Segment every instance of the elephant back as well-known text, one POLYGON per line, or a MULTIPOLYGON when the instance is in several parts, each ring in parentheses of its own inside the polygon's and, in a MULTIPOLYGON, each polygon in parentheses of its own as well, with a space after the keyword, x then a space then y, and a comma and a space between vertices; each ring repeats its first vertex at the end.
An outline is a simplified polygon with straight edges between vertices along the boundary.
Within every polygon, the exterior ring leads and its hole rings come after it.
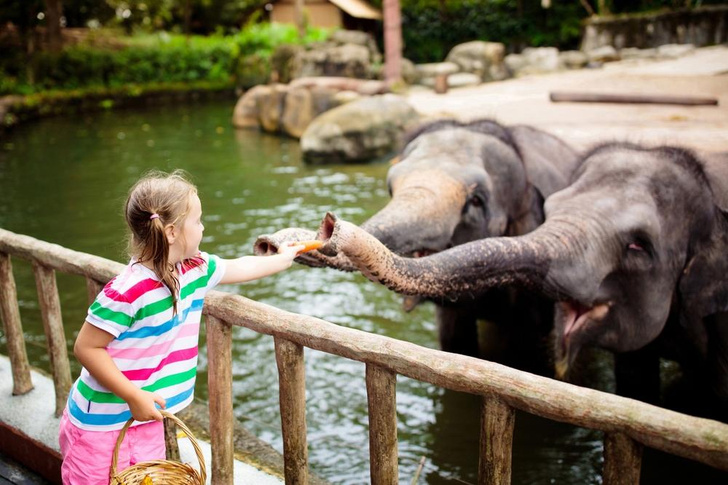
POLYGON ((566 187, 569 183, 571 175, 578 165, 579 159, 578 153, 562 140, 551 134, 527 125, 517 125, 510 128, 510 133, 524 164, 529 182, 538 189, 544 199, 566 187))

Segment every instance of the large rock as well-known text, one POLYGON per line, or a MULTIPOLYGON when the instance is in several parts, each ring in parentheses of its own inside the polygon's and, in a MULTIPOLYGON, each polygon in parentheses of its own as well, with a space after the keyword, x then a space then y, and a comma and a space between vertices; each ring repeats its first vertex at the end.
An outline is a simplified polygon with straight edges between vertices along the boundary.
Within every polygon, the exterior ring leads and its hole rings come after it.
POLYGON ((287 45, 278 46, 272 57, 272 68, 281 82, 288 82, 292 79, 303 77, 330 76, 340 76, 364 79, 377 78, 377 73, 382 62, 382 58, 374 38, 368 33, 357 31, 340 30, 333 33, 327 41, 310 44, 304 47, 287 45))
POLYGON ((238 101, 234 109, 232 123, 237 128, 258 128, 271 133, 282 133, 295 138, 300 138, 303 133, 313 119, 320 114, 365 95, 386 92, 387 88, 382 81, 368 81, 345 78, 307 78, 297 80, 289 84, 261 85, 248 90, 238 101))
POLYGON ((450 62, 442 62, 438 63, 428 63, 415 65, 416 72, 420 78, 428 78, 435 77, 438 75, 448 75, 456 73, 460 71, 460 67, 456 63, 450 62))
POLYGON ((584 52, 576 50, 572 50, 568 51, 564 51, 559 54, 560 61, 566 68, 571 69, 580 69, 586 66, 589 61, 588 56, 584 52))
POLYGON ((590 62, 595 63, 601 63, 619 61, 620 59, 619 54, 615 48, 611 46, 603 46, 587 52, 586 53, 590 62))
POLYGON ((351 44, 338 45, 320 45, 310 50, 300 52, 294 59, 291 69, 293 78, 321 76, 336 76, 366 79, 370 78, 370 68, 371 64, 369 49, 363 46, 351 44))
POLYGON ((450 51, 445 62, 452 62, 459 66, 461 71, 474 74, 480 76, 482 81, 487 81, 502 80, 508 77, 508 73, 504 63, 505 48, 502 43, 478 41, 473 41, 457 45, 450 51))
POLYGON ((237 128, 260 128, 259 109, 260 103, 259 99, 270 95, 272 91, 272 87, 267 85, 260 85, 252 88, 244 93, 239 99, 234 109, 232 121, 233 126, 237 128))
POLYGON ((292 87, 306 87, 311 88, 315 86, 328 88, 340 91, 354 91, 358 93, 366 95, 383 94, 389 92, 389 88, 385 82, 376 80, 365 80, 343 77, 330 77, 324 76, 322 77, 309 77, 296 79, 290 83, 292 87))
POLYGON ((362 31, 344 30, 338 30, 331 34, 329 41, 333 42, 339 45, 351 44, 363 46, 368 49, 370 56, 370 61, 373 63, 381 63, 382 57, 375 40, 371 34, 362 31))
POLYGON ((265 95, 257 98, 260 125, 264 131, 271 132, 278 132, 281 126, 281 122, 284 106, 284 101, 288 93, 289 89, 288 85, 276 84, 271 87, 271 91, 265 95))
POLYGON ((314 119, 301 138, 301 146, 306 162, 318 163, 364 162, 397 150, 404 132, 418 122, 419 115, 402 97, 391 94, 386 94, 361 99, 331 110, 314 119))
POLYGON ((519 76, 523 75, 547 73, 555 72, 563 69, 564 67, 560 58, 558 49, 553 47, 529 48, 524 49, 521 54, 513 54, 506 56, 505 63, 514 75, 519 76))

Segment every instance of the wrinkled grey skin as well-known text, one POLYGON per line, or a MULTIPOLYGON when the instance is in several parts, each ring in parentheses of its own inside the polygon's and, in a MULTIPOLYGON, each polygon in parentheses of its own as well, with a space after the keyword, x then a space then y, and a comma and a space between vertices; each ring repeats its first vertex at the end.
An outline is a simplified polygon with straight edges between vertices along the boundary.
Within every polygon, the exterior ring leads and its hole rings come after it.
POLYGON ((704 157, 702 161, 686 150, 669 147, 650 149, 628 144, 606 144, 587 154, 568 187, 546 199, 546 222, 528 235, 511 238, 489 238, 467 244, 424 258, 412 259, 397 257, 359 228, 328 215, 321 224, 321 237, 330 238, 321 250, 342 253, 368 277, 398 292, 458 300, 477 297, 495 287, 517 284, 540 292, 557 302, 554 326, 557 373, 564 375, 583 346, 597 346, 627 357, 657 348, 706 380, 722 402, 728 403, 728 170, 728 156, 704 157))
MULTIPOLYGON (((393 199, 361 227, 397 254, 417 257, 438 252, 454 246, 488 237, 521 235, 530 232, 543 222, 543 199, 564 187, 578 160, 577 154, 562 141, 542 131, 526 126, 505 127, 490 120, 479 120, 468 123, 445 120, 425 125, 410 134, 398 161, 388 171, 387 184, 393 199)), ((441 346, 445 350, 473 355, 478 355, 477 317, 501 323, 516 320, 545 334, 550 328, 550 316, 539 325, 537 321, 552 308, 550 304, 510 290, 496 289, 475 302, 437 305, 437 316, 441 346)), ((301 229, 287 229, 270 236, 262 236, 256 243, 256 254, 267 254, 286 241, 313 239, 315 233, 301 229)), ((350 271, 355 269, 343 254, 330 259, 318 251, 301 255, 298 261, 313 266, 327 266, 350 271)), ((511 339, 522 340, 519 331, 511 339)))

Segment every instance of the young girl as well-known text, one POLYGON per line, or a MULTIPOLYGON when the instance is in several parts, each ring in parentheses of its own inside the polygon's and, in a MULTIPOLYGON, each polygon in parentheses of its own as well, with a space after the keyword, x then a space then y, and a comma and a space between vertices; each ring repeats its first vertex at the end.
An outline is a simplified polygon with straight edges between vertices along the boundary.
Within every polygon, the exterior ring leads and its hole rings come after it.
POLYGON ((169 175, 157 173, 144 177, 130 190, 125 209, 126 221, 131 231, 131 261, 122 272, 105 286, 89 309, 87 318, 76 340, 74 351, 83 368, 71 391, 60 425, 59 440, 63 457, 62 476, 64 484, 109 485, 112 453, 120 430, 132 416, 136 421, 128 431, 118 456, 118 471, 141 461, 166 458, 162 418, 158 407, 175 414, 192 402, 196 371, 200 318, 205 294, 218 284, 250 281, 287 269, 303 246, 283 246, 278 254, 265 257, 248 256, 226 261, 198 250, 203 232, 201 203, 195 187, 178 171, 169 175))

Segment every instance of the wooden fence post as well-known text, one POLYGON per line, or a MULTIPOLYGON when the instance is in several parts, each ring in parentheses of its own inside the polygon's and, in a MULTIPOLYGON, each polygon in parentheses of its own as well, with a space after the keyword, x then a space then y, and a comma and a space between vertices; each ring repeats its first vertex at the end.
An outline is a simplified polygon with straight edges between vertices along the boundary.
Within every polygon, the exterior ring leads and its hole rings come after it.
POLYGON ((366 364, 366 383, 368 398, 370 461, 371 484, 376 485, 393 485, 398 483, 398 453, 396 403, 396 373, 376 365, 366 364))
POLYGON ((208 389, 210 416, 210 432, 212 456, 211 479, 212 483, 223 485, 233 485, 234 457, 233 432, 234 421, 233 412, 232 381, 232 336, 231 325, 206 313, 205 318, 206 326, 208 365, 208 389))
POLYGON ((33 266, 42 317, 50 359, 56 396, 56 416, 60 416, 65 406, 71 384, 71 377, 67 349, 62 320, 60 303, 54 271, 34 261, 33 266))
POLYGON ((613 433, 605 433, 604 452, 603 485, 638 485, 640 480, 643 445, 635 441, 624 433, 615 432, 613 433))
POLYGON ((511 483, 512 460, 512 447, 515 416, 515 410, 498 396, 483 396, 481 410, 481 424, 479 472, 478 483, 484 485, 507 485, 511 483))
POLYGON ((101 291, 103 289, 104 285, 91 278, 87 277, 86 279, 88 300, 90 306, 93 303, 97 296, 101 291))
POLYGON ((306 432, 305 407, 305 378, 304 355, 303 346, 281 338, 274 337, 279 377, 279 398, 282 424, 285 484, 290 485, 304 485, 308 483, 308 456, 306 432))
POLYGON ((5 253, 0 253, 0 316, 3 322, 11 365, 13 382, 13 395, 20 395, 29 392, 33 387, 23 332, 18 303, 16 286, 12 271, 12 263, 9 255, 5 253))

